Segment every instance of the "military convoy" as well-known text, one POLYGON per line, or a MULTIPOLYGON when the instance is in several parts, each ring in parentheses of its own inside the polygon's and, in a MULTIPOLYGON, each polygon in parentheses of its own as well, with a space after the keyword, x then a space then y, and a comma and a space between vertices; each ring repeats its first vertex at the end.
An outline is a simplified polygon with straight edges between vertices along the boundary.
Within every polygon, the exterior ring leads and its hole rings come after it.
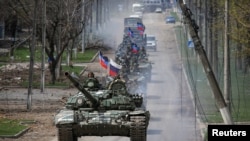
POLYGON ((149 60, 149 55, 146 51, 147 35, 144 33, 145 27, 141 19, 129 17, 124 19, 124 33, 122 42, 119 45, 115 53, 115 62, 123 67, 121 69, 116 77, 107 76, 107 80, 105 86, 100 87, 100 86, 93 78, 89 78, 83 83, 80 82, 78 77, 68 72, 64 74, 80 92, 68 98, 65 107, 62 109, 55 115, 54 122, 58 130, 58 141, 77 141, 78 137, 89 136, 125 136, 130 137, 130 141, 147 141, 147 130, 150 118, 150 113, 146 107, 146 103, 147 83, 151 80, 152 64, 149 60))
POLYGON ((146 45, 147 47, 147 34, 145 34, 145 30, 146 28, 144 24, 143 23, 142 19, 138 20, 130 18, 124 18, 124 33, 122 42, 119 45, 115 53, 115 62, 123 66, 121 71, 120 69, 120 75, 124 78, 126 78, 128 86, 129 86, 130 92, 135 93, 139 93, 143 92, 145 95, 147 88, 147 82, 151 81, 152 63, 149 59, 149 54, 147 54, 146 45), (137 46, 138 51, 133 51, 135 50, 134 46, 137 46), (131 31, 132 33, 134 35, 131 35, 131 31))

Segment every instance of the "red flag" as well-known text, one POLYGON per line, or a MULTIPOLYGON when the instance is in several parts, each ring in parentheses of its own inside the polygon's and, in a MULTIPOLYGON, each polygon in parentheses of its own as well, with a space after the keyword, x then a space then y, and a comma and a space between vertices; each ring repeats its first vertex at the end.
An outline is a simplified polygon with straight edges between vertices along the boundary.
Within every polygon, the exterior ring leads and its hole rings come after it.
POLYGON ((141 23, 137 23, 137 29, 140 31, 144 31, 145 29, 144 30, 144 25, 141 23))

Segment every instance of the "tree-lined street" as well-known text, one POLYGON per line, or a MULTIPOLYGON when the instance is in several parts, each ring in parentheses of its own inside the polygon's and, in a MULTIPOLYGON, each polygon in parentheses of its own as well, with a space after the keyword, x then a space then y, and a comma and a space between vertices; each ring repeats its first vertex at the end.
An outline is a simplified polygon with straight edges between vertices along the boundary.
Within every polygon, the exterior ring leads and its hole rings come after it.
MULTIPOLYGON (((250 12, 246 9, 250 2, 243 0, 226 0, 222 1, 190 0, 184 1, 188 9, 181 9, 178 2, 174 1, 163 0, 164 4, 162 12, 147 11, 142 14, 146 35, 156 35, 157 45, 157 51, 147 50, 149 60, 152 64, 152 70, 151 81, 147 81, 146 93, 144 96, 147 109, 151 115, 147 132, 147 141, 157 140, 162 141, 200 141, 205 140, 208 125, 212 123, 232 123, 243 122, 248 124, 249 120, 249 70, 250 66, 249 51, 249 22, 247 18, 250 12), (176 23, 166 23, 166 18, 169 14, 175 18, 176 23), (190 15, 190 17, 186 17, 181 14, 190 15), (165 9, 166 3, 170 6, 165 9)), ((132 15, 132 4, 137 0, 77 0, 69 1, 65 0, 59 1, 55 0, 15 1, 8 1, 0 0, 0 42, 0 70, 1 76, 0 97, 0 119, 21 120, 33 119, 30 123, 25 123, 30 128, 14 139, 3 136, 0 140, 7 141, 17 140, 22 141, 58 141, 57 127, 53 124, 55 114, 63 107, 68 97, 74 95, 77 91, 65 77, 63 67, 65 66, 73 70, 77 67, 81 67, 81 77, 85 75, 92 70, 101 81, 105 81, 109 70, 103 69, 100 65, 98 53, 101 50, 105 57, 115 60, 115 52, 123 41, 126 33, 124 29, 124 18, 132 15), (97 52, 90 62, 82 62, 79 56, 86 57, 84 52, 89 50, 97 52), (16 54, 18 49, 26 51, 28 55, 16 54), (30 60, 22 61, 23 57, 30 60), (50 88, 44 86, 48 83, 50 88), (34 86, 40 85, 40 89, 34 86)), ((130 141, 129 137, 117 136, 84 136, 77 139, 81 141, 130 141)))

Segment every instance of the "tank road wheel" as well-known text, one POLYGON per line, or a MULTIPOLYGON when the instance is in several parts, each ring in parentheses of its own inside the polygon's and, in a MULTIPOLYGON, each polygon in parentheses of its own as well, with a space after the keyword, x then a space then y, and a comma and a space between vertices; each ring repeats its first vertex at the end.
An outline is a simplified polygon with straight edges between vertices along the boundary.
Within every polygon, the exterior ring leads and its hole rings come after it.
POLYGON ((147 139, 146 123, 146 118, 143 116, 131 116, 130 119, 130 121, 134 122, 131 124, 130 131, 130 141, 146 141, 147 139))
POLYGON ((77 136, 74 136, 72 127, 66 126, 60 126, 62 127, 58 127, 58 141, 78 141, 78 140, 77 136))

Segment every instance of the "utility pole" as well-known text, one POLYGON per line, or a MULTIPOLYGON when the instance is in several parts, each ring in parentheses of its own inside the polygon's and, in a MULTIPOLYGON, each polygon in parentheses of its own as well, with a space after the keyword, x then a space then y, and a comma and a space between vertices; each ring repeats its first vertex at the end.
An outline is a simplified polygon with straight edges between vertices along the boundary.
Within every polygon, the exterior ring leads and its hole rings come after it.
POLYGON ((227 106, 224 99, 221 91, 218 84, 212 69, 210 65, 209 61, 207 57, 204 49, 199 38, 198 33, 198 27, 194 20, 192 18, 192 13, 188 7, 183 3, 183 0, 179 0, 179 3, 182 10, 182 12, 184 16, 184 22, 188 24, 190 34, 193 40, 195 48, 195 50, 198 54, 202 63, 203 67, 208 79, 210 86, 212 90, 217 104, 221 113, 223 119, 226 124, 233 124, 232 118, 230 114, 227 106))
POLYGON ((42 58, 41 56, 42 60, 41 67, 42 72, 41 77, 41 92, 44 93, 45 81, 45 55, 46 39, 46 0, 43 0, 43 4, 42 13, 43 17, 42 18, 42 58))
POLYGON ((225 25, 224 42, 224 98, 229 108, 229 110, 231 110, 230 107, 230 81, 231 83, 230 74, 230 55, 229 46, 228 41, 229 43, 228 36, 228 20, 229 22, 228 15, 228 7, 229 3, 228 5, 229 0, 226 0, 225 3, 225 25))

